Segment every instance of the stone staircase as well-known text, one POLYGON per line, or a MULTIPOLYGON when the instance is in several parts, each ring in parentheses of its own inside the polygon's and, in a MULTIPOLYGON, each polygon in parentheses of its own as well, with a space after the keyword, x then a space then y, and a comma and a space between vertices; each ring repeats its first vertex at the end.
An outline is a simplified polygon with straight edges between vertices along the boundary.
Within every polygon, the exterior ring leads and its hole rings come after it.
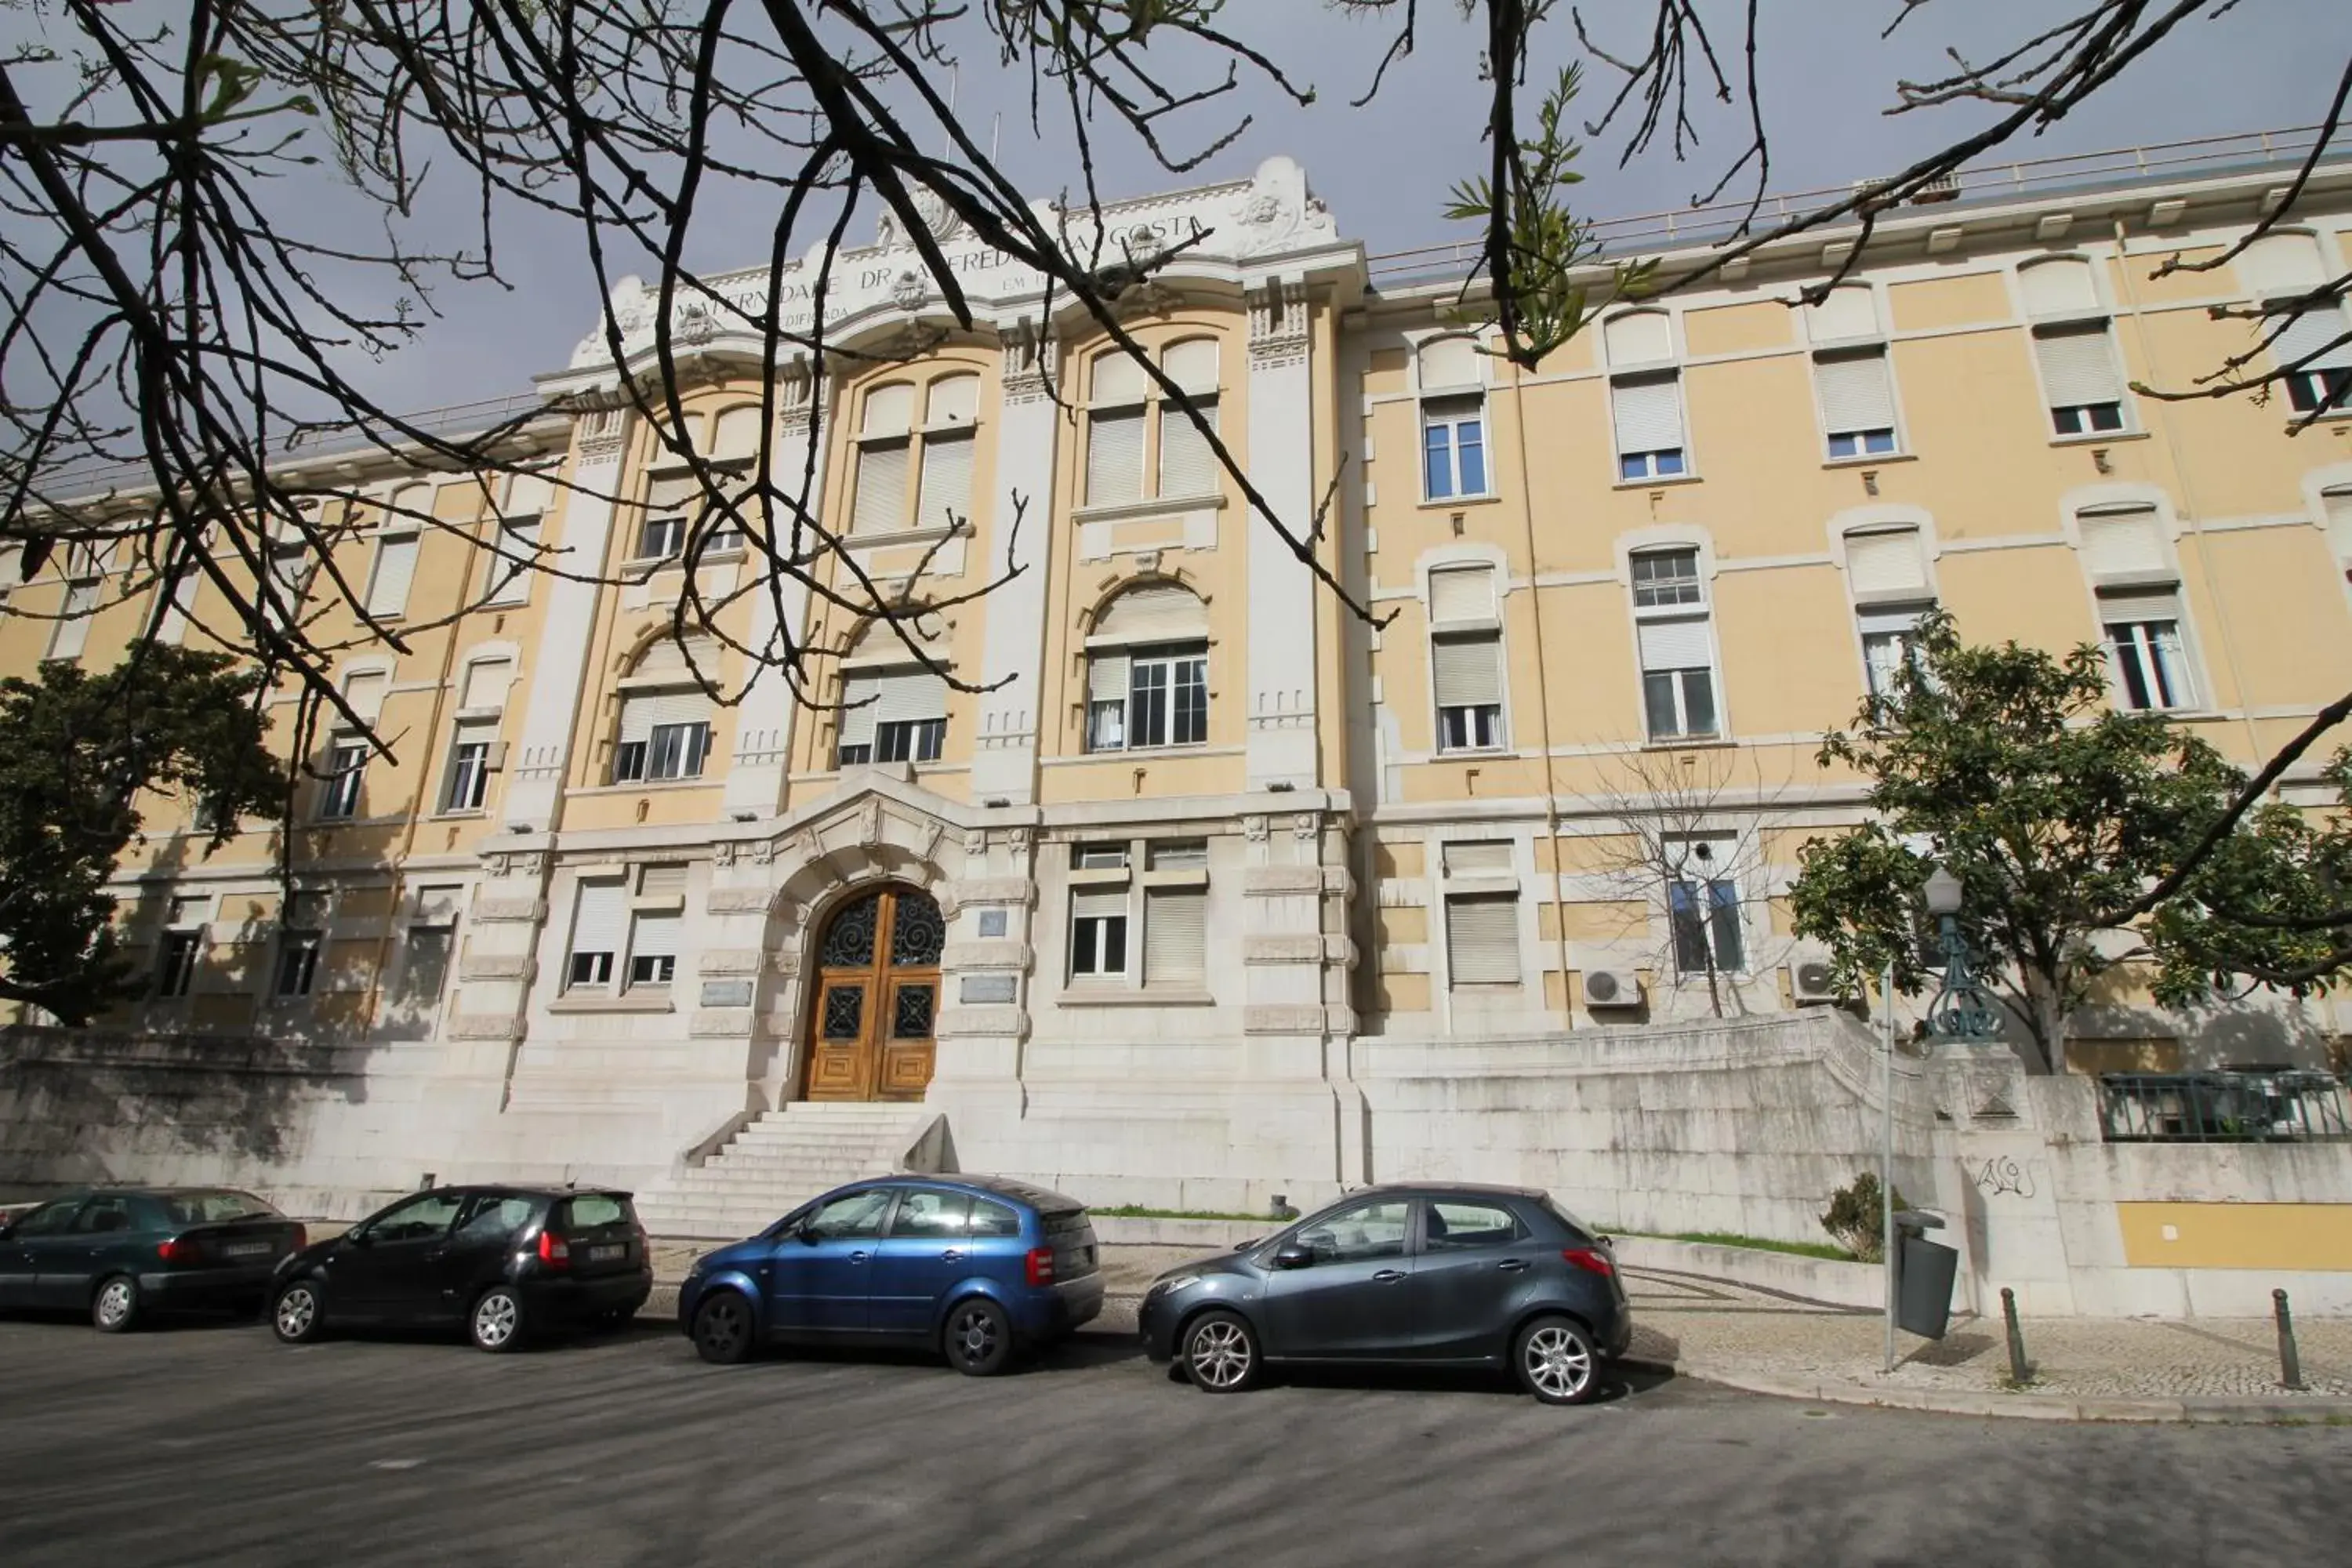
POLYGON ((806 1200, 849 1181, 906 1170, 909 1151, 922 1137, 939 1113, 918 1106, 882 1103, 797 1101, 757 1117, 698 1166, 689 1166, 636 1201, 639 1218, 652 1236, 729 1239, 753 1235, 806 1200))

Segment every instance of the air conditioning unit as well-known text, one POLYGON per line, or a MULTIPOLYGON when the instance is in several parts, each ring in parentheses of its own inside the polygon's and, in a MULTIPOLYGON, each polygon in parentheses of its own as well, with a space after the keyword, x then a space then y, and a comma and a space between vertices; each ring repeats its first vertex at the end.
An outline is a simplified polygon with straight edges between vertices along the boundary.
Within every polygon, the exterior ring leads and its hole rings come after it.
POLYGON ((1807 959, 1792 963, 1789 968, 1793 999, 1800 1003, 1832 1003, 1841 1000, 1841 992, 1836 983, 1832 965, 1823 959, 1807 959))
POLYGON ((1642 1002, 1641 987, 1637 977, 1632 971, 1588 968, 1582 972, 1582 987, 1586 1007, 1594 1010, 1639 1007, 1642 1002))

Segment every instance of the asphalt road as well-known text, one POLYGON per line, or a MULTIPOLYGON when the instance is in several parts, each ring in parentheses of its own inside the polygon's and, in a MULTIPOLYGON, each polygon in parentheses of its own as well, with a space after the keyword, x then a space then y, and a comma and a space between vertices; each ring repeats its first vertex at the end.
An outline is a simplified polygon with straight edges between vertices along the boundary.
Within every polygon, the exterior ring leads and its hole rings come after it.
POLYGON ((998 1381, 968 1380, 915 1358, 775 1359, 736 1369, 703 1366, 681 1338, 649 1328, 499 1359, 436 1341, 342 1342, 288 1350, 257 1326, 187 1326, 106 1340, 74 1323, 0 1321, 0 1562, 16 1568, 64 1564, 609 1564, 1387 1563, 2158 1564, 2343 1563, 2352 1542, 2352 1428, 2076 1427, 1805 1406, 1645 1375, 1592 1408, 1554 1411, 1481 1378, 1325 1376, 1217 1398, 1173 1384, 1122 1340, 1094 1335, 998 1381))

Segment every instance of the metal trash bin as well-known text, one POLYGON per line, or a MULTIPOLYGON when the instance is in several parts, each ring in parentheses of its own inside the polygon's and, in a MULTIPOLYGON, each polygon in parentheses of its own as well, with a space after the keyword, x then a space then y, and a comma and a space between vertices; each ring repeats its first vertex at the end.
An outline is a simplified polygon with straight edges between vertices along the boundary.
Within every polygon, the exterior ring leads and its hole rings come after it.
POLYGON ((1903 1210, 1894 1215, 1898 1231, 1895 1266, 1896 1324, 1906 1332, 1939 1342, 1947 1332, 1958 1254, 1956 1248, 1927 1240, 1924 1231, 1944 1226, 1941 1217, 1916 1210, 1903 1210))

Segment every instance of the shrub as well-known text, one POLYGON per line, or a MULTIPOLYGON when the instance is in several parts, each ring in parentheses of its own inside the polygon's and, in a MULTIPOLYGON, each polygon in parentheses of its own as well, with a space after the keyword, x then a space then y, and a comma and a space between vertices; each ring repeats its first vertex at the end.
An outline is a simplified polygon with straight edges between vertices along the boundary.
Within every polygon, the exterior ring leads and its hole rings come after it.
MULTIPOLYGON (((1876 1174, 1866 1172, 1858 1174, 1853 1183, 1832 1194, 1827 1211, 1820 1216, 1823 1228, 1858 1261, 1879 1262, 1883 1256, 1883 1220, 1881 1189, 1876 1174)), ((1893 1205, 1897 1211, 1909 1208, 1898 1189, 1894 1194, 1893 1205)))

